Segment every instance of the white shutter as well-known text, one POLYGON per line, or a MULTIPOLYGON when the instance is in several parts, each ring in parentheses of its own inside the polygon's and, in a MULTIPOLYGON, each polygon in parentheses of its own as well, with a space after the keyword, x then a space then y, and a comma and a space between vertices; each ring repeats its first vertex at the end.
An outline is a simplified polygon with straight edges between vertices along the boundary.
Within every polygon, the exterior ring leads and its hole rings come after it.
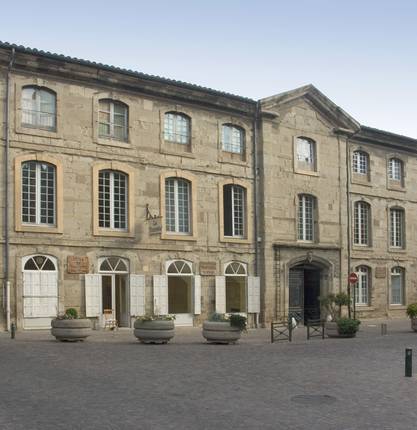
POLYGON ((23 272, 23 296, 26 297, 31 297, 37 295, 34 290, 35 290, 35 285, 38 285, 40 282, 39 278, 40 278, 39 272, 23 272))
POLYGON ((248 313, 260 313, 260 278, 258 277, 248 276, 247 280, 248 284, 248 289, 247 287, 248 295, 248 301, 247 308, 248 313))
POLYGON ((85 274, 85 291, 86 313, 86 317, 99 317, 102 313, 101 306, 102 308, 101 293, 101 275, 97 274, 85 274))
POLYGON ((226 313, 226 282, 225 276, 216 276, 215 279, 215 308, 217 313, 222 313, 222 314, 226 313))
POLYGON ((168 314, 168 280, 167 276, 163 275, 153 275, 153 296, 154 300, 153 302, 154 310, 154 314, 164 315, 168 314))
POLYGON ((56 297, 58 296, 57 285, 58 287, 57 278, 57 272, 51 272, 43 271, 45 272, 40 272, 40 293, 39 295, 43 297, 56 297))
POLYGON ((130 316, 143 316, 145 313, 145 275, 130 274, 130 316))
POLYGON ((201 314, 201 276, 199 275, 195 275, 194 278, 194 314, 199 315, 197 314, 201 314))

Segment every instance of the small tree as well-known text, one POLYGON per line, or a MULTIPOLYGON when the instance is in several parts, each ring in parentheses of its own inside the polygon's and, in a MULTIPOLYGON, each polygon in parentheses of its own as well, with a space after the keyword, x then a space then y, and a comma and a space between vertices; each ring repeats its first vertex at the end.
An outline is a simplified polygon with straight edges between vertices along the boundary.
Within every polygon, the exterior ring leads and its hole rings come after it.
POLYGON ((331 293, 324 297, 320 297, 319 299, 322 307, 326 309, 326 310, 330 315, 332 320, 334 321, 342 317, 342 312, 343 306, 349 306, 350 302, 349 297, 346 293, 342 292, 335 294, 331 293))

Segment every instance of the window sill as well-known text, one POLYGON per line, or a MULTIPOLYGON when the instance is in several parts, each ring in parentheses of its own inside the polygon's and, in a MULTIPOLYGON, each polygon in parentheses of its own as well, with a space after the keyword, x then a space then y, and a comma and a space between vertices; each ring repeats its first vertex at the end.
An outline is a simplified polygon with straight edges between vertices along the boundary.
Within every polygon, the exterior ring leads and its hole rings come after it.
POLYGON ((368 180, 362 179, 364 180, 362 180, 355 178, 352 177, 351 182, 351 183, 355 185, 359 185, 369 187, 373 187, 373 184, 368 180))
POLYGON ((406 191, 405 187, 398 185, 399 186, 393 185, 387 185, 387 190, 400 192, 405 193, 406 191))
POLYGON ((98 139, 94 142, 97 144, 105 146, 108 146, 121 148, 132 149, 132 145, 127 141, 123 141, 109 138, 110 139, 104 138, 96 138, 98 139))
POLYGON ((179 157, 183 157, 195 159, 196 158, 194 154, 190 152, 185 150, 186 149, 179 151, 181 150, 175 151, 176 150, 172 150, 162 149, 161 147, 160 153, 162 154, 175 156, 179 157))
POLYGON ((133 232, 128 231, 124 231, 106 230, 98 229, 93 232, 93 236, 115 237, 119 237, 134 238, 135 236, 133 232))
POLYGON ((53 139, 59 140, 63 138, 61 133, 58 130, 52 131, 41 129, 39 129, 35 127, 25 127, 21 125, 17 125, 15 129, 15 133, 18 134, 30 135, 31 136, 45 137, 53 139))
POLYGON ((245 244, 249 244, 251 243, 248 239, 244 238, 239 238, 227 237, 223 236, 220 238, 220 242, 225 243, 236 243, 245 244))
POLYGON ((389 246, 388 251, 394 253, 403 254, 407 253, 407 250, 404 248, 396 248, 390 247, 389 246))
POLYGON ((352 249, 354 250, 363 251, 367 251, 372 250, 372 246, 368 245, 365 245, 353 244, 352 249))
POLYGON ((406 310, 407 308, 407 306, 402 304, 397 305, 391 304, 390 304, 388 309, 391 310, 406 310))
POLYGON ((16 232, 24 232, 43 233, 58 234, 62 234, 63 232, 62 228, 54 227, 48 227, 39 225, 19 225, 15 228, 16 232))
POLYGON ((294 169, 294 173, 302 175, 318 177, 320 176, 318 172, 316 171, 311 171, 298 169, 294 169))
POLYGON ((185 241, 197 241, 197 237, 193 235, 185 235, 177 234, 173 233, 173 234, 166 233, 162 233, 161 236, 161 240, 166 240, 185 241))
POLYGON ((369 311, 373 311, 376 309, 372 306, 366 305, 360 305, 356 304, 355 307, 356 312, 369 311))

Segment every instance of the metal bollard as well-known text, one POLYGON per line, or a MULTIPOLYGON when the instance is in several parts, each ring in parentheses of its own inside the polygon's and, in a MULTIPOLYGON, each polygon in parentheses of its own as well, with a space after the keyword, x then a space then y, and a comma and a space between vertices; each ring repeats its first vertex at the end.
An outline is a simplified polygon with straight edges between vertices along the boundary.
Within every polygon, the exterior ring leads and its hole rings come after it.
POLYGON ((11 339, 15 339, 16 327, 15 323, 12 323, 11 326, 11 339))
POLYGON ((381 326, 381 335, 387 335, 387 325, 386 323, 382 323, 381 326))
POLYGON ((412 377, 412 349, 410 348, 406 348, 405 353, 405 376, 408 377, 412 377))

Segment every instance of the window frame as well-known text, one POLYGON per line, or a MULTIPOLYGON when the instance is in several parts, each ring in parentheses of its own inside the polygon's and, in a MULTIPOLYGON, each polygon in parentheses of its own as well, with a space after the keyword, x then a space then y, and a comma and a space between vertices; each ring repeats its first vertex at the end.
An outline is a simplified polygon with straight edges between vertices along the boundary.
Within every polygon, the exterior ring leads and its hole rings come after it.
POLYGON ((355 305, 360 307, 365 306, 370 306, 371 288, 371 278, 372 280, 371 274, 372 272, 370 267, 364 265, 356 266, 356 273, 358 276, 358 281, 354 287, 355 289, 355 305), (362 301, 363 295, 363 290, 366 289, 366 301, 362 301), (366 280, 366 284, 364 288, 364 280, 364 278, 366 280))
POLYGON ((116 99, 106 98, 100 98, 98 101, 98 138, 103 139, 115 141, 119 141, 125 143, 129 141, 129 106, 125 103, 121 101, 116 99), (123 116, 120 114, 115 114, 115 106, 117 105, 124 108, 123 119, 124 117, 124 123, 123 127, 119 126, 123 131, 123 138, 116 137, 114 132, 115 128, 115 116, 118 115, 123 116), (110 134, 101 134, 100 129, 101 124, 104 124, 110 128, 110 134), (100 118, 102 112, 109 115, 109 122, 103 123, 100 118), (109 103, 109 111, 105 111, 101 109, 101 103, 109 103))
POLYGON ((243 158, 245 153, 245 144, 246 138, 245 140, 246 134, 244 128, 238 125, 231 123, 223 123, 221 126, 221 150, 226 153, 238 156, 243 158), (225 130, 229 128, 231 135, 231 148, 233 145, 233 135, 235 131, 239 132, 240 138, 240 150, 239 152, 231 150, 225 149, 225 130))
POLYGON ((370 164, 370 158, 368 153, 367 152, 360 149, 355 149, 352 153, 352 174, 364 177, 369 178, 370 164), (365 171, 361 171, 361 167, 363 163, 365 166, 365 171), (362 156, 363 160, 360 160, 362 156))
POLYGON ((406 246, 406 237, 405 233, 406 227, 405 220, 405 209, 401 207, 395 206, 389 208, 388 220, 389 224, 389 230, 388 228, 389 236, 389 248, 396 250, 404 250, 406 246), (395 220, 393 216, 395 214, 400 215, 400 224, 398 229, 398 220, 395 220), (396 242, 400 242, 397 246, 396 242))
POLYGON ((293 152, 294 172, 305 175, 315 176, 319 176, 319 148, 317 140, 311 137, 304 135, 297 135, 293 137, 293 152), (313 162, 308 164, 299 159, 299 142, 304 141, 309 143, 312 150, 312 156, 313 162), (310 164, 311 168, 308 167, 310 164))
POLYGON ((182 112, 174 111, 166 111, 163 116, 163 128, 162 132, 163 136, 163 142, 170 144, 180 145, 184 147, 191 147, 191 129, 192 125, 190 116, 182 112), (182 136, 182 135, 176 132, 178 125, 178 118, 182 118, 182 119, 186 120, 187 124, 186 131, 187 129, 186 141, 185 143, 178 140, 172 140, 166 138, 167 133, 166 128, 167 130, 167 115, 174 115, 173 126, 174 132, 169 134, 177 135, 182 136))
POLYGON ((29 84, 22 86, 21 91, 20 103, 21 115, 20 126, 24 128, 34 129, 49 132, 55 133, 57 130, 57 95, 55 91, 47 87, 29 84), (36 119, 35 123, 24 122, 24 117, 26 109, 24 107, 24 94, 25 90, 34 90, 36 97, 36 110, 31 110, 32 114, 34 113, 36 119), (54 112, 42 112, 41 110, 42 102, 41 97, 42 93, 48 94, 53 97, 53 102, 54 112), (53 121, 53 126, 41 126, 41 113, 48 115, 53 121))
POLYGON ((297 195, 297 240, 301 242, 307 242, 312 243, 316 242, 317 238, 316 226, 317 220, 317 201, 316 197, 310 194, 301 193, 297 195), (307 211, 306 204, 309 200, 311 204, 311 239, 307 238, 307 218, 306 220, 307 211), (300 237, 300 226, 302 231, 302 237, 300 237))
POLYGON ((372 247, 372 226, 371 228, 372 220, 372 210, 371 205, 367 202, 363 200, 358 200, 353 203, 353 242, 354 246, 363 247, 372 247), (363 241, 362 234, 362 224, 364 220, 364 217, 357 218, 356 207, 360 205, 364 205, 367 209, 366 220, 366 242, 363 241), (357 235, 359 240, 355 240, 357 235), (358 230, 358 236, 356 233, 358 230))
POLYGON ((166 177, 165 180, 165 212, 164 216, 165 220, 165 229, 167 234, 172 235, 189 235, 192 233, 191 218, 191 209, 192 186, 191 182, 186 179, 177 177, 166 177), (180 196, 179 187, 180 183, 187 184, 187 204, 186 223, 188 227, 187 231, 180 231, 180 196), (168 203, 167 205, 169 191, 167 181, 173 181, 174 217, 174 230, 168 230, 168 218, 167 214, 168 208, 168 203))
POLYGON ((240 185, 236 184, 224 184, 223 187, 223 234, 225 238, 240 239, 245 239, 246 226, 246 222, 247 217, 246 213, 247 209, 247 192, 246 188, 240 185), (231 206, 231 217, 232 235, 226 235, 225 230, 225 205, 224 207, 225 190, 226 186, 231 188, 230 196, 231 196, 230 208, 231 206), (236 207, 240 197, 241 205, 241 216, 238 214, 236 214, 236 207), (242 234, 236 234, 237 229, 241 230, 242 234), (237 224, 241 224, 241 227, 237 228, 237 224), (237 191, 242 195, 239 197, 237 191), (238 220, 241 219, 241 222, 238 220))
POLYGON ((398 266, 396 266, 391 268, 390 272, 389 295, 389 305, 394 307, 403 306, 405 305, 406 301, 406 293, 405 289, 406 281, 406 271, 404 267, 398 266), (400 288, 400 296, 401 298, 400 303, 393 303, 393 284, 392 280, 393 276, 399 276, 400 278, 401 283, 400 288))

